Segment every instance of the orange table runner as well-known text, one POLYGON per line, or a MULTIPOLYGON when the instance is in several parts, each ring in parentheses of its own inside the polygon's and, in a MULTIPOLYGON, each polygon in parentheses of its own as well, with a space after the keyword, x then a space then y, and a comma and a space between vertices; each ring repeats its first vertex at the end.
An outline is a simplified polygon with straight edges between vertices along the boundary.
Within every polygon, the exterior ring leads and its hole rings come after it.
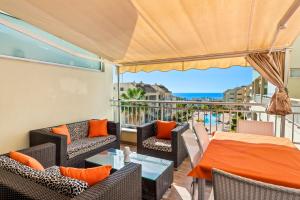
POLYGON ((216 132, 212 139, 221 140, 231 140, 249 143, 260 144, 264 144, 262 143, 269 144, 274 144, 292 147, 295 148, 297 148, 296 147, 290 139, 286 138, 277 137, 271 136, 259 135, 242 133, 238 133, 222 132, 218 132, 220 131, 216 132))
POLYGON ((260 181, 278 185, 300 189, 300 152, 298 149, 289 147, 271 144, 257 144, 226 140, 212 140, 202 158, 198 164, 188 175, 191 176, 204 179, 211 180, 212 176, 211 172, 213 168, 215 168, 234 174, 260 181))

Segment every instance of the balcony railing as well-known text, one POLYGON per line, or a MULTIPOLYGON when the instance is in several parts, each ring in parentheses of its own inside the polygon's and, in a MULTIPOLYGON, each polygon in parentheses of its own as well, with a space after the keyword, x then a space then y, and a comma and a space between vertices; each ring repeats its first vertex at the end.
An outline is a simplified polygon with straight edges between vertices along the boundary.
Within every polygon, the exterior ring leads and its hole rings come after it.
POLYGON ((284 118, 278 115, 270 115, 266 113, 266 105, 258 103, 244 103, 222 102, 187 101, 165 101, 143 100, 111 100, 113 108, 115 120, 121 119, 120 120, 122 127, 131 128, 156 120, 173 120, 179 122, 191 122, 195 120, 202 122, 209 133, 216 131, 234 132, 236 129, 237 120, 240 119, 249 120, 266 121, 273 122, 276 136, 284 135, 286 137, 290 138, 295 144, 300 144, 300 112, 294 112, 284 118), (118 111, 120 107, 120 113, 118 111))

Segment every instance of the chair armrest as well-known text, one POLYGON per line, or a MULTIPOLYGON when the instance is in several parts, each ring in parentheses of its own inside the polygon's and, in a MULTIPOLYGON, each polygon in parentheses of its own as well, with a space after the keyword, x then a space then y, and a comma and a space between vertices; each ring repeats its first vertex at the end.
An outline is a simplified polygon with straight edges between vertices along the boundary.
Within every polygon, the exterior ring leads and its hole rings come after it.
POLYGON ((177 137, 178 134, 182 134, 183 133, 188 129, 189 129, 189 125, 188 123, 184 123, 182 124, 181 124, 175 127, 172 131, 172 137, 177 137))
POLYGON ((66 200, 70 199, 70 198, 55 191, 41 185, 30 180, 2 169, 0 169, 0 199, 22 199, 47 200, 51 200, 55 199, 60 200, 66 200))
POLYGON ((142 141, 152 136, 155 136, 155 122, 150 122, 152 123, 143 124, 145 125, 139 126, 137 128, 137 136, 138 140, 140 139, 142 141))
POLYGON ((76 200, 133 200, 141 200, 142 196, 142 192, 141 185, 142 181, 141 176, 141 165, 133 163, 129 163, 121 169, 117 171, 112 174, 107 178, 99 183, 91 187, 85 191, 81 194, 72 199, 76 200))
POLYGON ((56 164, 59 165, 64 165, 66 160, 67 160, 67 137, 64 135, 55 134, 48 132, 44 129, 37 129, 39 130, 34 130, 29 132, 30 136, 30 145, 31 147, 34 146, 41 144, 48 143, 48 142, 56 144, 56 164))
POLYGON ((155 136, 155 122, 150 122, 152 123, 143 124, 145 125, 139 126, 137 128, 137 146, 138 150, 143 148, 142 145, 143 141, 152 136, 155 136))
POLYGON ((180 125, 179 125, 175 128, 172 130, 172 148, 176 149, 175 150, 183 148, 184 149, 185 149, 182 137, 181 135, 187 130, 189 129, 189 125, 188 123, 184 123, 180 125))
POLYGON ((120 123, 111 121, 108 121, 108 128, 107 126, 108 130, 108 133, 112 135, 115 135, 117 138, 117 140, 120 140, 120 123))
POLYGON ((47 143, 43 144, 35 146, 25 149, 18 151, 20 152, 30 156, 36 159, 46 168, 56 165, 56 145, 53 143, 47 143))

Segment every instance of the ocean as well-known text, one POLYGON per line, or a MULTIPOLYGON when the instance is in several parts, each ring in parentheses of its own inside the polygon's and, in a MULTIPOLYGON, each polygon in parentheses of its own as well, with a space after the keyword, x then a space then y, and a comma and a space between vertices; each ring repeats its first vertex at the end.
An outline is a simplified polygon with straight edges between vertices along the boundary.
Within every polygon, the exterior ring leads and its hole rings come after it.
POLYGON ((173 93, 174 96, 186 99, 187 100, 203 99, 207 99, 222 100, 224 95, 222 94, 224 93, 173 93))

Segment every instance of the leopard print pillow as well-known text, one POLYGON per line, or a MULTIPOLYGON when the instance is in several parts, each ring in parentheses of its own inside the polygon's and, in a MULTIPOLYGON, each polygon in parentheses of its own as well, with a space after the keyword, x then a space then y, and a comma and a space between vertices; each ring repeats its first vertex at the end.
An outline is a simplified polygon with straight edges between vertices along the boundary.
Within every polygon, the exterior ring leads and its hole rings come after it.
POLYGON ((31 168, 16 161, 6 156, 0 156, 0 168, 10 172, 21 176, 44 186, 55 191, 70 197, 74 197, 78 195, 84 191, 88 188, 87 182, 67 177, 61 175, 58 168, 53 167, 53 168, 43 171, 36 170, 31 168))
POLYGON ((45 173, 48 173, 50 175, 62 176, 60 172, 59 166, 53 166, 45 169, 45 173))

